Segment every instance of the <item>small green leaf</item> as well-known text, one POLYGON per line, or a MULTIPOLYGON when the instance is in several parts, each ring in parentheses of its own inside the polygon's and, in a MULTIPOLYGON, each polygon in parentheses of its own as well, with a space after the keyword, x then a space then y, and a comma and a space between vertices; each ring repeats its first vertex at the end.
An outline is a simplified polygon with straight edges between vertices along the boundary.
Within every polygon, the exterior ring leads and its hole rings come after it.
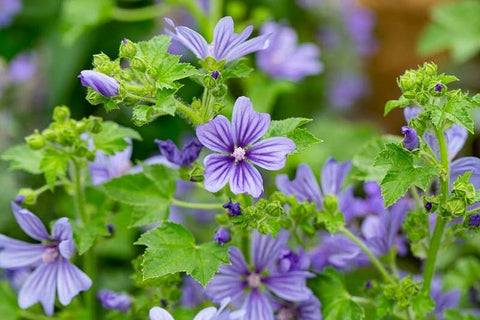
POLYGON ((397 100, 390 100, 386 103, 385 107, 384 116, 385 116, 394 109, 400 107, 404 107, 408 106, 411 102, 411 100, 402 96, 397 100))
POLYGON ((281 136, 290 138, 296 145, 296 149, 294 153, 300 152, 317 143, 321 143, 321 140, 317 138, 307 130, 299 127, 311 121, 311 119, 301 118, 289 118, 284 120, 272 121, 268 130, 263 138, 276 137, 281 136))
POLYGON ((143 257, 143 278, 146 279, 163 276, 169 274, 181 272, 185 272, 190 275, 201 284, 205 286, 214 275, 222 263, 229 263, 228 254, 228 248, 212 242, 205 243, 201 245, 197 245, 193 236, 190 232, 181 225, 169 222, 165 222, 163 225, 142 235, 136 244, 145 245, 147 248, 143 257))
POLYGON ((433 299, 426 294, 420 294, 413 298, 412 308, 418 318, 425 318, 425 316, 429 313, 434 310, 435 306, 435 303, 433 299))
POLYGON ((2 320, 15 320, 20 318, 20 310, 17 304, 17 298, 15 293, 11 287, 10 287, 9 283, 5 281, 0 281, 0 295, 3 299, 0 299, 0 313, 2 316, 2 320))
POLYGON ((95 148, 101 150, 107 154, 112 155, 116 152, 124 150, 130 144, 124 139, 129 138, 138 140, 142 140, 141 136, 134 130, 130 128, 120 126, 114 122, 109 121, 102 123, 102 130, 97 134, 95 134, 93 139, 94 141, 95 148))
POLYGON ((67 154, 52 149, 47 151, 46 151, 43 157, 40 162, 40 168, 44 173, 47 185, 53 190, 57 177, 62 177, 66 175, 67 168, 69 157, 67 154))
POLYGON ((248 60, 245 58, 241 58, 243 59, 238 59, 228 64, 221 74, 224 79, 235 78, 243 78, 248 77, 253 70, 253 68, 249 67, 246 62, 248 60))
POLYGON ((44 154, 42 150, 34 150, 30 148, 27 144, 22 144, 10 148, 3 152, 0 157, 3 161, 10 161, 9 170, 22 170, 34 174, 39 174, 43 172, 40 168, 40 163, 42 158, 44 154))

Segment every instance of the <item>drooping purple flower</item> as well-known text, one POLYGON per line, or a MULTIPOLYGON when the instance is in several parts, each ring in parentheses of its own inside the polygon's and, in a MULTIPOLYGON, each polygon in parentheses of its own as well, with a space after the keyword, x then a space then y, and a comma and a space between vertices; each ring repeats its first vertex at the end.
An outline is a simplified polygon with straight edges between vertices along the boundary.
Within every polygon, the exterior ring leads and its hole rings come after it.
POLYGON ((113 291, 104 289, 106 290, 101 290, 97 293, 97 297, 101 302, 102 306, 107 309, 117 310, 124 313, 128 311, 131 307, 131 303, 132 303, 131 299, 128 295, 124 294, 117 293, 113 291))
POLYGON ((118 81, 111 77, 99 72, 91 70, 82 70, 78 77, 81 81, 81 84, 85 87, 90 87, 97 92, 106 97, 110 97, 115 96, 119 94, 119 87, 120 85, 118 81))
POLYGON ((206 293, 215 303, 227 297, 231 297, 233 306, 246 310, 245 319, 251 319, 274 320, 274 296, 289 302, 298 302, 307 300, 313 295, 306 285, 306 279, 312 275, 304 271, 297 271, 279 272, 276 266, 281 252, 286 246, 289 232, 281 231, 275 239, 268 235, 262 235, 255 231, 252 237, 251 246, 251 255, 252 267, 248 266, 240 250, 235 247, 230 247, 229 253, 231 265, 222 265, 217 273, 207 286, 206 293))
POLYGON ((225 228, 221 227, 215 232, 214 239, 215 242, 221 245, 223 245, 231 240, 231 235, 229 230, 225 228))
MULTIPOLYGON (((220 309, 213 307, 208 307, 200 311, 192 320, 238 320, 243 319, 244 312, 243 310, 239 310, 232 312, 227 307, 230 302, 230 298, 227 297, 221 301, 220 309)), ((174 320, 170 313, 164 309, 159 307, 152 307, 149 312, 150 320, 174 320)))
POLYGON ((470 216, 468 221, 468 225, 474 227, 478 227, 480 224, 480 214, 474 214, 470 216))
POLYGON ((298 165, 296 176, 291 182, 286 174, 280 175, 276 177, 276 185, 278 189, 287 195, 295 195, 299 201, 307 201, 316 204, 319 211, 323 206, 323 200, 326 195, 334 195, 338 197, 339 205, 340 209, 345 215, 347 222, 357 215, 356 207, 353 202, 355 200, 352 187, 348 187, 342 191, 342 186, 350 170, 352 165, 349 161, 341 163, 332 158, 328 158, 322 169, 321 180, 321 189, 319 186, 309 166, 305 164, 298 165))
POLYGON ((25 233, 34 239, 43 242, 39 244, 32 244, 10 238, 0 234, 0 268, 11 269, 26 267, 35 268, 21 288, 18 297, 19 306, 24 309, 33 305, 38 302, 42 303, 46 315, 52 315, 54 310, 56 291, 61 305, 68 305, 78 293, 89 289, 92 283, 88 276, 69 261, 75 250, 72 228, 67 218, 61 218, 56 221, 53 227, 51 237, 47 232, 46 228, 36 215, 12 202, 11 206, 16 220, 25 233))
POLYGON ((19 84, 27 81, 31 79, 35 74, 37 67, 36 59, 34 55, 30 53, 21 53, 14 58, 10 63, 8 67, 7 74, 9 80, 13 83, 19 84))
POLYGON ((246 193, 258 198, 263 192, 263 180, 259 172, 252 164, 268 170, 279 170, 285 166, 286 155, 295 150, 295 145, 292 140, 284 137, 275 137, 257 141, 267 132, 270 122, 270 114, 255 112, 249 98, 240 96, 235 103, 231 123, 221 114, 206 124, 198 125, 196 129, 197 137, 204 146, 210 149, 222 153, 209 155, 204 159, 205 171, 205 188, 211 192, 217 192, 229 183, 231 191, 235 194, 246 193))
POLYGON ((223 207, 229 211, 230 216, 234 217, 242 214, 241 210, 241 206, 239 202, 235 203, 234 204, 231 198, 229 198, 229 202, 224 204, 223 207))
POLYGON ((204 59, 207 57, 212 57, 218 61, 225 60, 228 62, 257 51, 266 49, 269 44, 268 35, 263 35, 247 40, 253 30, 253 26, 248 26, 239 34, 234 33, 234 23, 232 17, 228 16, 219 20, 214 30, 213 42, 210 44, 197 32, 189 28, 182 26, 177 27, 171 19, 164 18, 170 28, 165 30, 165 32, 181 43, 191 51, 200 59, 204 59))
POLYGON ((257 55, 257 64, 259 68, 273 78, 278 78, 287 79, 293 81, 299 81, 309 75, 314 75, 318 74, 323 70, 323 66, 319 60, 320 52, 319 48, 314 43, 309 43, 297 45, 297 34, 295 30, 287 26, 271 22, 267 22, 261 27, 261 35, 267 35, 271 34, 270 41, 270 45, 266 50, 260 51, 257 55))
POLYGON ((12 22, 13 19, 15 15, 19 13, 23 6, 21 1, 19 0, 0 0, 0 29, 9 26, 12 22))
POLYGON ((98 185, 106 182, 114 178, 125 174, 129 172, 131 168, 131 164, 130 160, 132 153, 133 147, 130 145, 122 151, 118 152, 113 155, 108 155, 101 151, 97 151, 93 162, 89 162, 88 166, 90 173, 93 185, 98 185))
POLYGON ((419 146, 419 139, 416 130, 407 126, 403 126, 401 129, 401 133, 404 135, 403 146, 407 149, 411 151, 418 148, 419 146))
POLYGON ((159 147, 162 154, 168 161, 177 165, 186 167, 191 165, 198 157, 202 149, 202 145, 198 139, 194 138, 186 142, 183 147, 181 152, 177 147, 170 139, 165 141, 156 139, 155 142, 159 147))
POLYGON ((331 85, 328 92, 328 99, 331 106, 337 109, 347 109, 353 107, 356 102, 360 99, 368 95, 369 91, 369 84, 368 79, 360 75, 355 74, 351 73, 338 73, 331 82, 331 85))
POLYGON ((321 303, 316 297, 312 295, 308 300, 295 303, 285 303, 278 308, 279 310, 275 317, 275 320, 293 320, 297 319, 306 320, 322 320, 321 307, 321 303))

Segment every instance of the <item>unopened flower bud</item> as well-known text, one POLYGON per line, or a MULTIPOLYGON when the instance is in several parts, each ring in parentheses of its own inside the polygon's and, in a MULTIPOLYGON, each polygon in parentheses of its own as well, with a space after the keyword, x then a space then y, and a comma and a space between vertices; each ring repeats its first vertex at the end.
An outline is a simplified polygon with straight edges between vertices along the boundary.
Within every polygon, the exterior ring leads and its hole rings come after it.
POLYGON ((404 135, 403 146, 407 149, 411 151, 418 148, 419 146, 419 139, 417 133, 414 129, 407 126, 403 126, 401 129, 401 133, 404 135))
POLYGON ((99 53, 101 54, 97 54, 93 55, 93 66, 97 68, 102 66, 111 62, 110 58, 104 53, 99 53))
POLYGON ((108 224, 106 225, 107 231, 111 234, 109 235, 113 235, 115 232, 115 228, 113 224, 108 224))
POLYGON ((425 209, 428 211, 432 210, 433 206, 432 202, 428 202, 426 203, 425 204, 425 209))
POLYGON ((49 128, 42 130, 42 135, 44 136, 46 140, 51 141, 55 141, 56 139, 56 132, 53 130, 49 128))
POLYGON ((137 49, 136 44, 129 40, 125 38, 126 39, 123 39, 120 45, 119 53, 119 57, 122 58, 131 59, 136 55, 137 51, 137 49))
POLYGON ((227 209, 229 212, 230 216, 234 217, 242 214, 241 209, 241 207, 239 202, 235 203, 233 203, 231 198, 229 198, 229 202, 223 205, 223 208, 227 209))
POLYGON ((214 78, 210 75, 207 74, 203 76, 203 83, 205 87, 205 88, 212 89, 216 86, 216 79, 214 78))
POLYGON ((131 68, 137 71, 141 72, 145 72, 147 66, 144 60, 138 57, 134 57, 131 61, 130 64, 131 68))
POLYGON ((222 227, 216 231, 216 232, 214 236, 214 241, 219 244, 222 245, 223 245, 231 240, 231 235, 229 230, 222 227))
POLYGON ((37 131, 39 130, 34 130, 36 131, 32 134, 26 137, 25 139, 27 143, 30 147, 31 148, 35 150, 38 150, 44 147, 45 145, 45 138, 37 131))
POLYGON ((214 71, 211 73, 211 77, 215 79, 215 80, 218 79, 219 75, 220 75, 219 71, 214 71))
POLYGON ((147 71, 148 77, 149 75, 152 79, 153 78, 157 77, 157 70, 155 68, 149 67, 148 66, 147 71))
POLYGON ((66 121, 70 118, 70 111, 68 107, 64 106, 57 106, 59 107, 55 107, 53 117, 54 120, 58 122, 62 123, 66 121))
POLYGON ((36 203, 36 200, 37 196, 34 190, 29 188, 24 188, 20 189, 16 198, 17 199, 22 199, 22 202, 20 203, 27 205, 32 205, 36 203))
POLYGON ((92 89, 106 97, 110 97, 118 95, 119 86, 120 86, 119 82, 113 78, 99 72, 91 70, 83 70, 78 77, 81 81, 81 84, 86 87, 91 87, 92 89))
POLYGON ((470 216, 468 221, 468 225, 472 227, 478 227, 480 224, 480 214, 474 214, 470 216))
POLYGON ((441 84, 440 82, 436 84, 434 88, 435 91, 437 92, 441 92, 443 88, 442 82, 441 84))

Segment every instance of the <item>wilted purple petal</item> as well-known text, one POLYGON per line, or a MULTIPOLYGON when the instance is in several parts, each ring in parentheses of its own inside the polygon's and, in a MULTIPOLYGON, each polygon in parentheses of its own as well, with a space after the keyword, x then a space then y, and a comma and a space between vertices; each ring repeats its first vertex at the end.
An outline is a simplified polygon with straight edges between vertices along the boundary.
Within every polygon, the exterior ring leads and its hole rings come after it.
POLYGON ((161 141, 163 140, 155 140, 163 156, 170 162, 176 164, 180 166, 190 166, 198 157, 202 149, 202 145, 198 139, 194 138, 189 140, 184 146, 181 152, 177 147, 171 140, 161 141))
POLYGON ((238 170, 234 163, 234 158, 225 155, 217 154, 212 154, 207 156, 204 160, 205 172, 204 171, 205 182, 204 184, 206 189, 211 192, 216 192, 223 188, 227 183, 233 179, 234 173, 238 170))
POLYGON ((63 306, 68 305, 71 301, 79 292, 88 290, 91 287, 92 283, 91 279, 82 271, 70 262, 64 259, 60 259, 58 263, 57 281, 58 299, 63 306))
MULTIPOLYGON (((263 192, 263 180, 258 170, 246 161, 242 161, 233 166, 234 168, 233 174, 230 178, 230 188, 233 193, 236 194, 246 193, 256 198, 260 197, 263 192)), ((205 180, 206 178, 206 172, 205 174, 205 180)))
POLYGON ((111 77, 99 72, 91 70, 83 70, 78 77, 81 80, 81 84, 85 87, 91 87, 92 89, 106 97, 110 97, 115 96, 119 94, 119 87, 120 85, 118 81, 111 77))
POLYGON ((58 264, 54 263, 44 263, 39 266, 29 277, 21 289, 18 296, 18 301, 20 308, 25 309, 38 302, 42 304, 44 310, 47 315, 51 316, 54 310, 55 296, 55 292, 57 281, 57 276, 58 264))
POLYGON ((45 241, 50 239, 47 231, 44 225, 41 220, 27 209, 21 207, 12 201, 11 203, 11 207, 17 222, 24 232, 32 238, 41 241, 45 241))
POLYGON ((282 230, 275 239, 269 235, 261 235, 258 231, 254 231, 251 241, 251 245, 252 261, 255 268, 255 272, 260 273, 270 265, 279 257, 282 250, 286 245, 288 240, 289 232, 282 230))
POLYGON ((277 176, 276 181, 276 185, 278 189, 287 195, 295 195, 299 201, 307 201, 315 203, 320 208, 323 198, 321 193, 317 182, 310 168, 307 164, 300 164, 297 169, 296 176, 294 180, 290 181, 287 175, 285 174, 277 176))
POLYGON ((407 126, 403 126, 401 129, 401 132, 404 136, 403 142, 403 146, 407 149, 411 151, 418 148, 419 146, 419 139, 416 130, 407 126))
POLYGON ((196 134, 198 138, 203 145, 211 150, 219 152, 223 152, 232 153, 234 150, 234 141, 230 123, 226 117, 219 115, 207 123, 198 125, 196 129, 196 134))
POLYGON ((254 144, 251 148, 247 150, 246 155, 247 159, 248 159, 256 165, 268 170, 278 170, 282 169, 285 165, 286 161, 286 156, 295 150, 295 143, 291 139, 283 137, 275 137, 262 140, 254 144))
POLYGON ((232 121, 233 135, 236 146, 244 148, 253 143, 262 137, 268 129, 270 122, 270 115, 266 113, 259 113, 254 111, 252 103, 249 98, 243 96, 236 99, 232 116, 232 121))
POLYGON ((344 181, 350 170, 353 164, 349 161, 343 163, 337 162, 334 158, 329 158, 325 163, 322 169, 321 178, 321 185, 324 196, 330 194, 334 195, 338 195, 344 181))

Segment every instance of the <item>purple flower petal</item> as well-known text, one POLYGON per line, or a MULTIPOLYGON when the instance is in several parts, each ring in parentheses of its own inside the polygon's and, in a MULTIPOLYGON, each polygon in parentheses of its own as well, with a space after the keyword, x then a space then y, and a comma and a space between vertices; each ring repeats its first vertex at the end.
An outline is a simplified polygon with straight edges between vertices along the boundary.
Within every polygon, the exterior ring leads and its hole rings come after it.
POLYGON ((168 18, 164 19, 173 30, 165 30, 167 34, 171 35, 174 39, 180 42, 197 56, 197 58, 204 59, 208 56, 208 45, 206 41, 200 34, 193 30, 189 28, 181 26, 180 27, 176 27, 173 21, 168 18))
POLYGON ((236 169, 233 158, 229 156, 225 155, 217 154, 212 154, 207 156, 204 160, 205 172, 204 171, 205 182, 204 184, 206 189, 211 192, 216 192, 223 188, 232 178, 236 169))
POLYGON ((469 180, 475 187, 475 189, 480 189, 480 159, 476 157, 462 157, 452 162, 450 168, 450 182, 452 183, 456 181, 459 176, 465 173, 470 171, 471 175, 469 180))
POLYGON ((270 122, 270 115, 266 113, 258 113, 254 111, 253 106, 249 98, 243 96, 236 99, 232 116, 232 121, 233 135, 236 146, 244 148, 253 143, 262 137, 268 129, 270 122))
MULTIPOLYGON (((230 179, 230 187, 231 191, 235 194, 239 194, 244 193, 249 194, 255 198, 260 197, 263 192, 263 180, 258 170, 246 161, 242 161, 234 165, 234 170, 233 174, 230 179)), ((205 176, 206 179, 206 173, 205 176)))
POLYGON ((276 181, 276 185, 278 189, 287 195, 295 195, 299 201, 309 201, 317 204, 319 208, 323 200, 323 197, 321 193, 317 182, 310 168, 307 164, 300 164, 297 169, 296 176, 294 180, 290 181, 286 174, 277 176, 276 181))
POLYGON ((332 194, 334 195, 338 195, 342 186, 342 185, 352 166, 352 163, 349 161, 342 163, 336 161, 332 158, 329 158, 324 165, 322 169, 321 180, 321 184, 322 190, 324 195, 332 194))
POLYGON ((0 252, 0 268, 11 269, 29 266, 36 266, 42 263, 42 255, 47 247, 41 244, 34 244, 28 243, 10 238, 0 234, 0 248, 4 248, 0 252))
POLYGON ((256 231, 254 231, 251 241, 251 245, 252 261, 255 268, 255 273, 260 273, 270 265, 275 262, 280 255, 280 253, 286 245, 288 240, 289 233, 283 230, 276 236, 278 237, 274 238, 269 235, 263 235, 256 231))
POLYGON ((234 34, 234 23, 232 17, 228 16, 224 17, 218 21, 214 29, 214 36, 213 41, 214 51, 213 53, 216 60, 221 60, 227 50, 229 46, 230 40, 234 34))
POLYGON ((270 35, 260 35, 262 36, 255 37, 238 45, 230 51, 226 57, 226 61, 231 61, 251 53, 254 52, 267 49, 269 45, 269 40, 270 35))
POLYGON ((24 232, 32 238, 41 241, 46 241, 50 239, 49 235, 44 225, 41 220, 27 209, 21 207, 14 202, 11 202, 11 207, 17 222, 24 232))
POLYGON ((302 271, 292 271, 285 273, 275 273, 270 275, 263 280, 263 282, 267 287, 269 289, 279 297, 288 301, 301 301, 306 300, 310 298, 312 294, 311 290, 306 286, 306 278, 312 276, 310 273, 302 271))
POLYGON ((193 319, 194 320, 209 320, 216 319, 218 318, 214 316, 217 314, 217 308, 213 307, 208 307, 206 308, 201 310, 193 319))
POLYGON ((282 137, 275 137, 262 140, 254 144, 251 148, 247 150, 246 156, 250 161, 259 166, 265 169, 270 170, 278 170, 282 169, 285 165, 286 161, 286 155, 294 151, 296 146, 292 140, 288 138, 282 137))
POLYGON ((97 294, 97 298, 101 301, 102 307, 108 309, 117 310, 121 312, 127 312, 131 307, 132 302, 130 296, 123 294, 117 293, 113 291, 103 289, 105 290, 100 290, 97 294))
POLYGON ((55 223, 52 230, 52 235, 55 240, 69 240, 73 239, 73 236, 72 227, 68 219, 68 218, 63 217, 63 218, 58 219, 55 223))
POLYGON ((150 320, 175 320, 170 314, 169 312, 162 308, 158 307, 154 307, 150 309, 149 314, 150 320))
POLYGON ((465 143, 468 136, 468 133, 466 129, 458 125, 453 124, 449 129, 445 130, 445 135, 447 146, 448 155, 450 160, 454 158, 463 147, 465 143))
POLYGON ((219 115, 207 123, 198 125, 196 129, 196 134, 198 138, 203 145, 211 150, 219 152, 223 152, 232 153, 234 150, 234 141, 231 129, 231 125, 227 118, 221 115, 219 115))
POLYGON ((71 301, 79 292, 88 290, 91 287, 92 283, 91 279, 82 271, 70 262, 64 259, 60 259, 58 263, 57 282, 58 297, 61 304, 64 305, 68 305, 71 301))
POLYGON ((58 263, 45 263, 41 265, 30 275, 21 289, 18 296, 18 304, 23 310, 40 301, 46 314, 50 316, 53 315, 55 299, 55 290, 57 279, 58 263))
POLYGON ((115 96, 119 94, 119 88, 120 84, 117 80, 111 77, 99 72, 91 70, 83 70, 78 77, 81 81, 82 86, 87 87, 91 87, 92 89, 106 97, 110 97, 115 96))
POLYGON ((247 297, 244 305, 242 309, 245 309, 246 312, 245 319, 251 319, 274 320, 273 310, 270 303, 265 295, 260 292, 257 288, 254 288, 247 297))
POLYGON ((408 125, 412 118, 417 118, 421 110, 419 108, 409 107, 405 107, 404 110, 404 116, 407 123, 408 125))
POLYGON ((70 240, 65 240, 61 241, 58 248, 60 253, 65 259, 69 259, 75 252, 76 251, 76 247, 74 242, 71 238, 70 240))

